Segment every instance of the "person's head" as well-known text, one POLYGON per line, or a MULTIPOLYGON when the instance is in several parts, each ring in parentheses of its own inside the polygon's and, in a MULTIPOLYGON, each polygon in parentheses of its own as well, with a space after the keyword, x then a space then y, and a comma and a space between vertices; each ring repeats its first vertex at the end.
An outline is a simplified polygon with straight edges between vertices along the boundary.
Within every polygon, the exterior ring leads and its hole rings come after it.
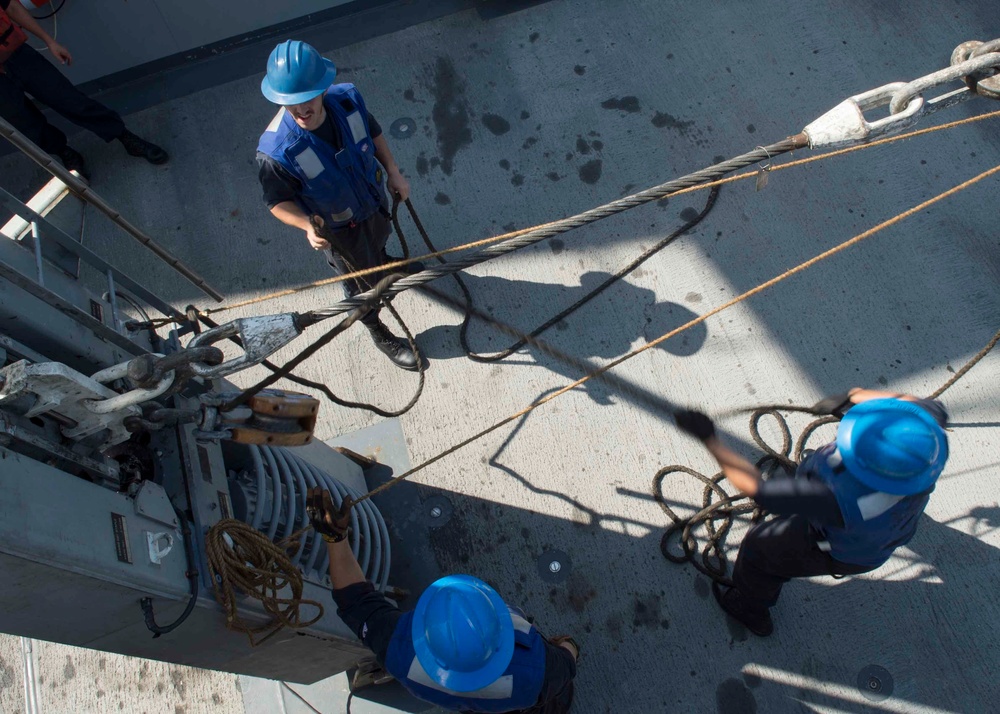
POLYGON ((322 99, 323 95, 336 78, 336 68, 333 62, 322 57, 316 49, 304 42, 288 40, 277 45, 270 55, 267 64, 267 72, 261 83, 262 94, 271 102, 286 107, 301 128, 311 130, 317 128, 324 118, 322 99))
POLYGON ((947 437, 944 431, 927 411, 915 403, 899 399, 876 399, 863 402, 851 408, 845 415, 838 428, 836 445, 845 467, 858 481, 875 490, 896 495, 912 495, 928 490, 942 472, 949 453, 947 437))
POLYGON ((309 131, 313 131, 319 128, 325 119, 325 109, 323 103, 323 95, 321 94, 305 102, 291 105, 286 105, 285 108, 291 115, 298 125, 302 128, 309 131))
POLYGON ((492 683, 503 674, 512 659, 514 647, 513 623, 508 608, 497 592, 483 581, 469 575, 452 575, 437 580, 421 595, 414 612, 411 633, 415 653, 420 664, 433 681, 449 690, 456 692, 467 692, 480 689, 492 683))

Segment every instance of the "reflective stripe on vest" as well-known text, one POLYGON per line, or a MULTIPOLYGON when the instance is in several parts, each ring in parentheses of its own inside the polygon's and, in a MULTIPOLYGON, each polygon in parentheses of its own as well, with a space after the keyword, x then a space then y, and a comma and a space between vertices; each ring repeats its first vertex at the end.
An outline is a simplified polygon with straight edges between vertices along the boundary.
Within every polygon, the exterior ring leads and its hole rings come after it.
MULTIPOLYGON (((27 37, 23 30, 11 19, 5 10, 0 9, 0 66, 18 49, 27 41, 27 37)), ((19 0, 10 0, 13 2, 19 2, 19 0)))
POLYGON ((506 712, 528 708, 536 704, 545 679, 545 643, 539 632, 514 608, 509 608, 515 632, 515 647, 511 662, 501 676, 491 684, 472 692, 454 692, 445 688, 430 678, 416 656, 412 646, 412 613, 405 613, 398 621, 386 657, 385 668, 412 694, 418 698, 452 710, 483 712, 506 712))
POLYGON ((801 463, 795 477, 816 478, 826 483, 837 499, 845 525, 841 528, 828 525, 813 523, 813 527, 822 535, 818 547, 842 562, 858 565, 876 567, 885 562, 896 548, 908 542, 915 532, 919 518, 927 504, 930 491, 910 496, 901 496, 875 491, 859 482, 843 466, 835 444, 828 444, 815 452, 801 463))
POLYGON ((375 157, 374 140, 370 137, 364 100, 352 84, 338 84, 331 87, 324 97, 324 106, 343 142, 343 149, 338 150, 312 133, 299 127, 292 116, 283 107, 275 116, 261 137, 257 151, 270 157, 301 182, 302 188, 297 200, 306 212, 322 216, 334 228, 366 220, 377 211, 388 209, 384 169, 375 157))

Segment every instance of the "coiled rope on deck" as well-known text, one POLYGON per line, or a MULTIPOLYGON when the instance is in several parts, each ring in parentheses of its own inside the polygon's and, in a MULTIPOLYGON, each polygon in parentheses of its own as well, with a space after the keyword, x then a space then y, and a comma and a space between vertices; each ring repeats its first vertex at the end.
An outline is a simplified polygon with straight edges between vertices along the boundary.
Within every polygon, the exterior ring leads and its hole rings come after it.
POLYGON ((315 623, 324 616, 324 607, 320 602, 303 598, 303 577, 301 572, 292 562, 287 552, 298 550, 300 539, 307 529, 303 529, 274 544, 264 533, 241 521, 234 519, 224 519, 212 526, 206 535, 205 544, 210 575, 216 600, 226 612, 226 625, 228 629, 247 634, 251 647, 256 647, 285 627, 300 629, 315 623), (259 600, 264 611, 271 617, 270 621, 260 625, 253 625, 244 620, 239 613, 239 594, 259 600), (304 619, 300 609, 304 606, 316 607, 317 614, 309 619, 304 619), (287 595, 281 594, 287 588, 287 595))
MULTIPOLYGON (((751 524, 760 521, 766 514, 750 497, 740 494, 731 496, 721 487, 725 477, 721 471, 710 477, 684 465, 675 464, 661 468, 652 479, 652 496, 671 521, 660 541, 661 554, 669 561, 678 564, 688 563, 720 585, 731 586, 725 552, 726 540, 736 516, 751 512, 751 524), (701 509, 687 518, 679 517, 668 504, 664 492, 664 483, 669 476, 677 473, 687 474, 704 484, 701 509), (704 545, 699 553, 694 530, 703 526, 705 530, 704 545), (679 554, 671 550, 676 539, 682 549, 679 554)), ((764 453, 755 464, 768 479, 779 469, 790 475, 797 469, 810 437, 822 426, 839 422, 836 416, 824 416, 808 423, 793 444, 789 427, 784 412, 812 413, 810 408, 774 405, 757 408, 750 414, 749 431, 754 442, 764 453), (781 445, 775 450, 760 435, 760 420, 765 416, 773 417, 781 435, 781 445)), ((928 399, 936 399, 966 374, 1000 343, 999 330, 985 346, 940 387, 929 395, 928 399)))

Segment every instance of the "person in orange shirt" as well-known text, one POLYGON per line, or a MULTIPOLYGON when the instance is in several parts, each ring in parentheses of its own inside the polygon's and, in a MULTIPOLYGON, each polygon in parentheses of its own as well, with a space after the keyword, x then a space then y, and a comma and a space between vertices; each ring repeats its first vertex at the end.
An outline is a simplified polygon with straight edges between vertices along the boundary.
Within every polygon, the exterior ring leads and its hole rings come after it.
POLYGON ((89 177, 83 156, 67 144, 66 134, 50 124, 38 107, 26 94, 49 107, 73 123, 93 132, 106 141, 119 140, 129 155, 144 158, 152 164, 163 164, 170 158, 163 149, 129 131, 118 113, 89 97, 78 89, 50 62, 28 44, 25 30, 44 42, 53 58, 66 65, 73 63, 70 52, 48 35, 18 0, 0 0, 0 115, 40 148, 61 159, 65 167, 89 177))

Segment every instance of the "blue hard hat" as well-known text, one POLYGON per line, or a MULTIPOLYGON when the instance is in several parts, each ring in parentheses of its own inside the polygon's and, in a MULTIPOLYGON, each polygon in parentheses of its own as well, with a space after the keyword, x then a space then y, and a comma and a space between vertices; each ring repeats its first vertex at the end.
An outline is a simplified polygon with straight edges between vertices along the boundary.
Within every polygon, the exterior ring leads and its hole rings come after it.
POLYGON ((454 692, 468 692, 480 689, 496 681, 504 672, 512 659, 514 647, 514 630, 509 610, 500 595, 485 582, 469 575, 451 575, 437 580, 423 592, 414 611, 411 634, 416 657, 430 678, 443 687, 454 692))
POLYGON ((287 106, 304 103, 324 93, 333 83, 336 76, 336 68, 333 62, 322 57, 316 49, 304 42, 288 40, 277 45, 268 58, 267 73, 261 83, 261 91, 268 100, 276 104, 287 106))
POLYGON ((949 451, 945 432, 928 412, 915 403, 894 398, 869 400, 856 405, 848 411, 839 425, 836 444, 845 467, 858 481, 875 490, 896 495, 909 495, 919 493, 931 487, 943 470, 949 451))

